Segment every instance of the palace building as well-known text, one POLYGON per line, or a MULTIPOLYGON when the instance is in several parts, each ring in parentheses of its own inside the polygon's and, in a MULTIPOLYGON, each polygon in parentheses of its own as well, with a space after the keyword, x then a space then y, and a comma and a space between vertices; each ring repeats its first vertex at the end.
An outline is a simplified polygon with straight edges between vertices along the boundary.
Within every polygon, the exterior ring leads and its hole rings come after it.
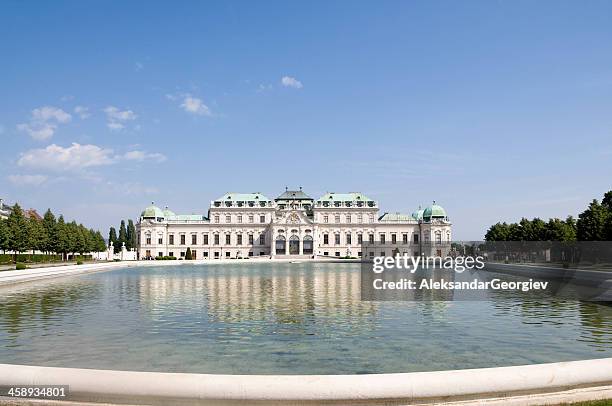
POLYGON ((152 204, 142 212, 137 226, 138 238, 138 254, 140 259, 169 256, 183 259, 189 247, 193 259, 224 259, 263 256, 278 258, 352 257, 359 258, 400 254, 437 256, 446 255, 450 247, 451 235, 451 224, 445 210, 434 202, 424 209, 419 208, 410 215, 397 213, 379 213, 378 203, 361 193, 327 193, 316 200, 300 190, 287 190, 273 200, 260 193, 228 193, 211 202, 207 214, 176 214, 167 208, 162 209, 152 204))

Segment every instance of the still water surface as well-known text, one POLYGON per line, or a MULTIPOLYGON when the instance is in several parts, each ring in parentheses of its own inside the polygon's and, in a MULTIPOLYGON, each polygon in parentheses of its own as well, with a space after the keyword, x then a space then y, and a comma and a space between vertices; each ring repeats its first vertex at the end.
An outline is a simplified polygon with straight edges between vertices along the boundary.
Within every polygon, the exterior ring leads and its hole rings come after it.
POLYGON ((19 285, 0 289, 0 363, 109 369, 179 372, 246 374, 354 374, 422 371, 514 365, 595 358, 612 357, 612 306, 542 297, 536 299, 525 294, 491 293, 485 300, 445 302, 366 302, 360 300, 360 269, 358 264, 261 264, 187 265, 130 268, 19 285))

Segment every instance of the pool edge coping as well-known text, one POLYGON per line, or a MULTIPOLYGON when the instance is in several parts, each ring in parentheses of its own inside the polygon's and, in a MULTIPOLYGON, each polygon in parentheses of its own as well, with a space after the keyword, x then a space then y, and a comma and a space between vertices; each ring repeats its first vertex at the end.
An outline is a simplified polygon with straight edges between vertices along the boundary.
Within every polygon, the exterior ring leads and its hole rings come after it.
POLYGON ((70 385, 71 400, 115 403, 158 404, 200 404, 208 402, 231 403, 270 402, 329 402, 410 403, 416 401, 427 403, 499 398, 507 399, 515 396, 540 395, 592 388, 601 388, 593 394, 600 396, 602 387, 607 396, 612 396, 612 358, 597 359, 517 366, 425 372, 355 375, 230 375, 121 371, 0 364, 0 385, 70 385))

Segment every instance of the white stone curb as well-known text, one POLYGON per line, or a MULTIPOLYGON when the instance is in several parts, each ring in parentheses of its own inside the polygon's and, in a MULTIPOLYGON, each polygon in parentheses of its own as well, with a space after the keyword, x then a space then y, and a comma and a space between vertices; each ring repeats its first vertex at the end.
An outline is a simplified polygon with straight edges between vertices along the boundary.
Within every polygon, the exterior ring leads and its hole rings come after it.
POLYGON ((584 387, 593 387, 600 398, 602 393, 611 394, 612 374, 612 358, 521 366, 430 372, 360 375, 219 375, 118 371, 44 367, 0 364, 0 385, 69 385, 70 400, 85 402, 100 402, 136 404, 197 404, 225 402, 247 404, 254 401, 303 403, 316 402, 327 402, 352 404, 356 402, 375 403, 418 403, 438 401, 464 401, 470 399, 495 399, 547 393, 582 390, 584 400, 584 387))

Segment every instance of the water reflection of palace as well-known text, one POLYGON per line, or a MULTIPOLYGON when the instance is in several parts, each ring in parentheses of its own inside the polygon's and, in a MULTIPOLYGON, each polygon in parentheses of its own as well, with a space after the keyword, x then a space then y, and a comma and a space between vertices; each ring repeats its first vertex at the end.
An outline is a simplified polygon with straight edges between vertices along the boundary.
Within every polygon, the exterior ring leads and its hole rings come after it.
POLYGON ((361 301, 360 292, 360 272, 319 270, 298 264, 288 267, 277 266, 264 273, 242 266, 230 268, 217 269, 213 266, 176 277, 156 274, 143 274, 138 279, 140 298, 154 314, 171 311, 201 312, 208 315, 210 319, 220 321, 238 321, 259 320, 272 317, 277 322, 296 323, 305 318, 334 319, 345 317, 352 319, 366 318, 374 315, 377 309, 377 303, 361 301))

